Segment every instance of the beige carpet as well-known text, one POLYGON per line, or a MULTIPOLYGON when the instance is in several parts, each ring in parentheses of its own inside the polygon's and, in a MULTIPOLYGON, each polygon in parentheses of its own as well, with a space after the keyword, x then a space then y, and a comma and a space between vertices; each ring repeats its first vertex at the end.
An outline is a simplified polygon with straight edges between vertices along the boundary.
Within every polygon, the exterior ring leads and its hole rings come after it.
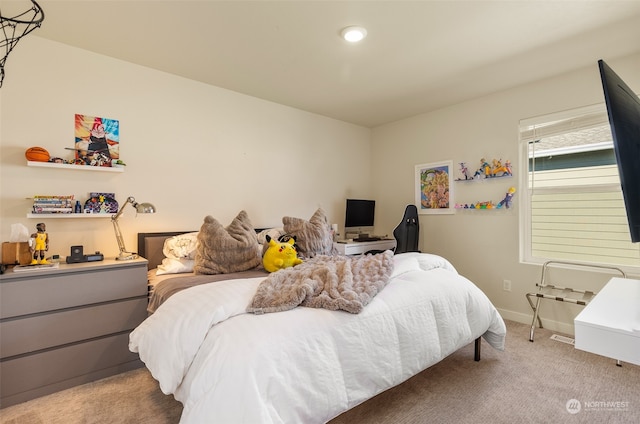
MULTIPOLYGON (((640 367, 628 364, 618 368, 613 360, 577 350, 570 345, 549 339, 553 332, 536 329, 536 342, 528 342, 528 325, 507 322, 508 333, 506 352, 497 352, 483 342, 482 359, 479 363, 473 362, 473 346, 469 345, 399 386, 387 391, 332 420, 331 424, 426 423, 640 423, 640 367), (574 408, 570 411, 578 413, 570 413, 567 408, 568 401, 574 408)), ((0 410, 0 424, 147 423, 151 424, 178 423, 182 405, 161 393, 156 383, 145 369, 139 369, 0 410)))

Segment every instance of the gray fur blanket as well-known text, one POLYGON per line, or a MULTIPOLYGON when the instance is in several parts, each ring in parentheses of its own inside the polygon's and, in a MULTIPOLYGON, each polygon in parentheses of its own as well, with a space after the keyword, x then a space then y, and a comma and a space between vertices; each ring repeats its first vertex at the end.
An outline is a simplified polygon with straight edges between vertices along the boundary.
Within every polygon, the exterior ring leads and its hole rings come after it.
POLYGON ((394 267, 393 252, 387 251, 377 255, 347 256, 317 256, 291 268, 286 268, 270 274, 260 285, 247 311, 258 314, 263 313, 284 311, 300 306, 346 311, 354 314, 359 313, 387 284, 394 267))

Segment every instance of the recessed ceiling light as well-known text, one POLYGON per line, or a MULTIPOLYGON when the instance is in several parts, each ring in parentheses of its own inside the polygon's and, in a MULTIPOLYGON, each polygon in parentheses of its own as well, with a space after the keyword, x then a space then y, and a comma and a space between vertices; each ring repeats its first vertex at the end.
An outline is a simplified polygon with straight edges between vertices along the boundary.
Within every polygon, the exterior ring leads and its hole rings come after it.
POLYGON ((367 33, 366 29, 362 27, 355 26, 351 26, 343 29, 341 33, 342 36, 346 41, 355 43, 360 41, 366 37, 367 33))

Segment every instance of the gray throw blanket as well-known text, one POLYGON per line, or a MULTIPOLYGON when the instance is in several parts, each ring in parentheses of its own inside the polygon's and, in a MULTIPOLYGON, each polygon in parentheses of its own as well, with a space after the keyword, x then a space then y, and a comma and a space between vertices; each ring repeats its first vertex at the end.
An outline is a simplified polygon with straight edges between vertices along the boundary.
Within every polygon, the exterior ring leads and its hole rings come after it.
POLYGON ((289 310, 298 306, 342 310, 352 313, 359 313, 387 284, 394 267, 393 252, 387 251, 377 255, 347 256, 317 256, 291 268, 286 268, 270 274, 260 285, 247 311, 256 314, 289 310))

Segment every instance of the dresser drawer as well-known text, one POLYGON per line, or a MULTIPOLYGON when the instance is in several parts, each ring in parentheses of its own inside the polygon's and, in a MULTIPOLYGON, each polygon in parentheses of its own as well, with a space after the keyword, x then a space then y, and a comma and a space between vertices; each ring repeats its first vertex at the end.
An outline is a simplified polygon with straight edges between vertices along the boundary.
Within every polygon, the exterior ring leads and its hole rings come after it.
POLYGON ((142 263, 138 266, 120 267, 114 267, 97 270, 89 268, 72 272, 51 273, 42 276, 31 274, 29 279, 17 279, 0 282, 0 319, 56 310, 126 298, 146 295, 147 268, 146 263, 142 263))
POLYGON ((60 311, 55 313, 26 317, 22 319, 8 320, 0 323, 0 332, 2 339, 0 346, 0 357, 4 358, 88 339, 133 329, 147 317, 147 297, 143 298, 60 311))
POLYGON ((102 261, 73 264, 61 264, 51 269, 17 271, 10 269, 0 276, 0 330, 2 338, 0 345, 0 408, 15 404, 142 366, 137 354, 128 350, 129 333, 147 317, 147 260, 142 258, 125 261, 106 259, 102 261))
POLYGON ((57 349, 7 360, 0 362, 0 373, 2 377, 0 384, 0 397, 5 398, 37 388, 50 385, 87 374, 93 373, 125 363, 138 360, 138 356, 128 350, 129 333, 117 335, 57 349))

